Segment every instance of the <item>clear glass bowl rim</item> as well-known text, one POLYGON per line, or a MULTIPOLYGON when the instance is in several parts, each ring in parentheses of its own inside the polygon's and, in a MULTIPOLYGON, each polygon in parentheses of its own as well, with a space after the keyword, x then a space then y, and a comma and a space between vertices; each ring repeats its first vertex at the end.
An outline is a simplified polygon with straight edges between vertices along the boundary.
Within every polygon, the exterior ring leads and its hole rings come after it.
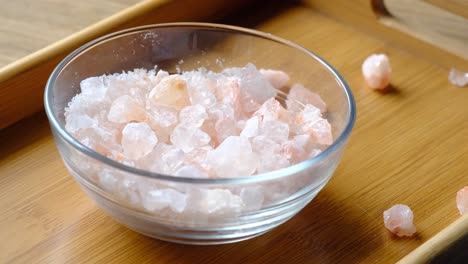
POLYGON ((342 76, 330 64, 314 53, 303 47, 288 40, 266 33, 251 29, 223 24, 190 22, 174 22, 140 26, 119 31, 100 37, 85 44, 75 50, 62 60, 53 71, 46 84, 44 95, 44 101, 45 111, 50 123, 52 129, 57 131, 58 135, 77 150, 86 155, 116 169, 136 175, 159 180, 192 184, 215 185, 240 184, 249 184, 279 179, 304 170, 315 165, 326 158, 341 147, 346 142, 349 137, 355 122, 356 114, 356 109, 354 97, 350 88, 342 76), (220 29, 228 31, 234 34, 239 33, 244 35, 248 35, 272 41, 294 48, 313 58, 319 62, 334 75, 339 85, 343 87, 347 97, 349 114, 347 123, 343 131, 332 144, 318 155, 294 165, 278 170, 260 174, 230 178, 206 179, 172 176, 144 170, 126 165, 102 155, 87 147, 74 138, 59 121, 53 109, 53 100, 52 87, 61 71, 78 55, 89 48, 111 38, 130 33, 158 28, 191 28, 191 27, 199 29, 220 29))

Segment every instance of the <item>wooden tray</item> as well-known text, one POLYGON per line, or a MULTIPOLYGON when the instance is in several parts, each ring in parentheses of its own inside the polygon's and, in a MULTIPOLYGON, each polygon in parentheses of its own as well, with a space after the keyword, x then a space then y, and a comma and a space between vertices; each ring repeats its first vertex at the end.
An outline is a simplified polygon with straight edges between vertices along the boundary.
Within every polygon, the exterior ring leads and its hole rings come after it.
MULTIPOLYGON (((392 263, 402 259, 402 263, 423 263, 429 261, 468 232, 468 217, 460 218, 455 205, 455 192, 467 184, 468 158, 468 90, 452 86, 447 80, 449 66, 467 67, 467 62, 458 56, 380 24, 371 8, 370 1, 339 1, 342 14, 325 1, 307 1, 299 3, 268 4, 260 3, 238 11, 217 21, 260 29, 294 41, 321 55, 339 70, 353 89, 358 109, 357 123, 341 163, 331 181, 309 206, 282 226, 258 238, 229 245, 204 247, 177 245, 144 237, 116 223, 94 206, 68 174, 57 152, 44 114, 39 112, 0 131, 0 245, 0 262, 9 263, 303 263, 392 263), (375 51, 389 54, 394 71, 394 92, 386 94, 377 93, 365 88, 359 69, 364 58, 375 51), (383 227, 382 212, 395 203, 404 203, 413 207, 419 235, 411 239, 396 239, 383 227)), ((208 20, 234 9, 217 1, 207 1, 203 7, 193 1, 145 1, 84 30, 84 38, 70 37, 73 41, 50 48, 51 56, 41 55, 31 62, 25 59, 21 62, 32 65, 3 79, 0 88, 1 110, 13 114, 2 120, 6 125, 41 108, 43 83, 56 63, 74 47, 96 36, 115 29, 146 23, 183 20, 208 20), (5 98, 13 99, 14 86, 36 95, 26 102, 33 105, 15 116, 15 108, 25 104, 4 105, 5 98)))

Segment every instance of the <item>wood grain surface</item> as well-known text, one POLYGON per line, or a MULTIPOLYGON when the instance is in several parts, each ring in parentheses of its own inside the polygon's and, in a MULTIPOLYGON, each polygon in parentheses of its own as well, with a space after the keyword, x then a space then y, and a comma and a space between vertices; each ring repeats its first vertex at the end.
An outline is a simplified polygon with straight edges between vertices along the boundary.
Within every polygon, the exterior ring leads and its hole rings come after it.
POLYGON ((78 187, 63 165, 56 149, 44 114, 39 113, 0 131, 0 262, 7 263, 394 263, 459 218, 455 203, 455 193, 468 183, 468 107, 468 90, 455 87, 447 81, 448 69, 375 35, 370 34, 326 16, 307 6, 286 4, 279 6, 273 5, 245 12, 223 22, 256 28, 294 41, 319 54, 337 68, 348 82, 356 98, 358 112, 356 125, 341 162, 333 178, 318 196, 299 214, 275 230, 252 240, 221 246, 190 246, 167 243, 142 236, 116 223, 97 208, 78 187), (393 69, 393 91, 385 94, 374 92, 365 87, 360 71, 361 63, 370 53, 384 52, 389 56, 393 69), (383 225, 382 212, 395 203, 405 203, 413 208, 418 234, 413 239, 398 239, 389 234, 383 225))
POLYGON ((5 0, 0 0, 0 68, 12 62, 49 45, 71 34, 97 22, 123 9, 139 2, 139 0, 100 0, 99 4, 92 0, 81 0, 79 4, 73 1, 42 0, 38 1, 26 0, 17 0, 13 1, 5 0))

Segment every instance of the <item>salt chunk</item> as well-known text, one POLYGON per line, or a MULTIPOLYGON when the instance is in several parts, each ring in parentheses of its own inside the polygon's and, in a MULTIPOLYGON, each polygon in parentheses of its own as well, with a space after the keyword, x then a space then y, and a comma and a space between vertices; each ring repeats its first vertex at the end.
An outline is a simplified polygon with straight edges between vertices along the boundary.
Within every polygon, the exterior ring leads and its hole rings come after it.
POLYGON ((91 96, 99 100, 100 100, 104 99, 106 94, 107 88, 107 77, 105 76, 102 76, 98 77, 92 77, 85 79, 80 82, 81 93, 87 96, 91 96))
POLYGON ((215 81, 205 76, 206 74, 203 70, 187 72, 183 73, 183 77, 187 82, 190 99, 191 104, 195 105, 199 104, 205 107, 209 107, 217 103, 217 101, 215 93, 216 85, 215 81))
POLYGON ((272 139, 273 140, 277 142, 281 142, 287 140, 289 136, 289 125, 283 122, 276 120, 268 120, 270 121, 263 122, 260 128, 259 136, 260 135, 262 135, 272 139))
POLYGON ((122 131, 122 138, 121 142, 123 149, 124 154, 127 158, 132 159, 138 159, 146 155, 151 152, 156 145, 158 141, 156 136, 150 127, 147 123, 128 123, 122 131))
POLYGON ((231 191, 224 189, 207 189, 199 188, 201 189, 193 190, 189 195, 189 199, 191 203, 193 203, 192 209, 199 212, 207 214, 217 214, 229 212, 232 213, 240 212, 245 206, 242 199, 238 196, 231 193, 231 191))
POLYGON ((163 143, 158 143, 152 152, 151 152, 143 158, 138 161, 137 165, 143 169, 165 174, 172 174, 183 164, 184 158, 184 152, 180 149, 172 145, 167 144, 163 143))
POLYGON ((319 109, 312 105, 306 105, 303 111, 300 112, 296 119, 296 124, 301 127, 303 133, 308 133, 312 137, 315 142, 326 145, 331 145, 333 141, 333 137, 331 131, 331 126, 327 120, 321 117, 321 114, 319 109))
POLYGON ((239 78, 231 77, 226 77, 222 76, 216 80, 216 93, 218 101, 231 106, 235 108, 238 107, 240 98, 240 80, 239 78))
POLYGON ((289 91, 286 102, 287 109, 296 112, 302 110, 303 105, 310 104, 320 109, 321 113, 327 113, 327 108, 326 104, 321 97, 317 94, 306 88, 300 84, 294 84, 289 91))
POLYGON ((249 138, 254 137, 258 135, 259 125, 259 117, 257 116, 253 116, 252 118, 248 119, 245 123, 244 127, 241 132, 240 135, 240 136, 249 138))
POLYGON ((457 207, 461 215, 463 215, 466 213, 468 213, 468 186, 465 186, 465 187, 458 191, 456 197, 456 201, 457 207))
POLYGON ((206 177, 197 167, 190 165, 185 165, 177 170, 174 174, 176 176, 184 177, 199 178, 206 178, 206 177))
POLYGON ((262 206, 264 201, 264 197, 262 187, 258 186, 248 186, 250 187, 246 187, 242 188, 239 195, 245 205, 245 209, 249 211, 255 211, 261 209, 262 206))
POLYGON ((180 122, 186 124, 190 126, 200 127, 203 124, 204 120, 208 118, 208 115, 204 107, 200 105, 192 105, 184 107, 179 114, 179 118, 180 122))
POLYGON ((279 154, 281 150, 281 147, 279 143, 265 136, 257 136, 252 139, 252 147, 255 152, 259 155, 266 155, 279 154))
POLYGON ((463 87, 467 85, 468 83, 468 72, 463 72, 458 70, 454 68, 451 68, 448 78, 451 84, 461 87, 463 87))
POLYGON ((276 96, 277 92, 275 88, 266 80, 253 64, 249 63, 245 67, 241 68, 229 68, 225 69, 222 73, 227 76, 232 77, 237 77, 240 81, 239 83, 241 91, 248 94, 255 100, 260 104, 271 98, 276 96))
POLYGON ((187 195, 177 191, 173 189, 157 189, 146 192, 143 199, 143 206, 146 210, 151 211, 156 211, 161 210, 168 207, 173 211, 179 213, 183 212, 186 206, 187 202, 187 195))
POLYGON ((372 54, 367 58, 362 65, 362 72, 365 80, 368 86, 372 89, 378 90, 382 90, 386 88, 390 84, 390 80, 392 71, 388 57, 384 54, 372 54))
POLYGON ((153 106, 152 105, 151 110, 150 118, 161 127, 166 128, 176 125, 178 121, 178 111, 173 108, 169 107, 159 106, 153 106))
POLYGON ((258 162, 258 157, 252 150, 251 144, 247 138, 236 136, 230 136, 223 141, 217 148, 209 153, 207 157, 207 161, 213 168, 217 176, 223 178, 230 178, 250 175, 255 172, 258 162))
POLYGON ((108 169, 103 169, 98 173, 99 185, 105 190, 109 192, 113 192, 116 190, 119 180, 118 176, 112 171, 108 169))
POLYGON ((304 160, 309 157, 308 156, 306 152, 302 146, 295 141, 293 140, 289 140, 281 143, 281 154, 292 163, 294 164, 304 160))
POLYGON ((74 114, 72 115, 66 115, 66 121, 65 128, 67 131, 71 133, 75 133, 79 130, 98 126, 98 122, 94 119, 85 114, 74 114))
POLYGON ((257 116, 259 117, 261 121, 278 120, 281 114, 285 110, 278 101, 274 98, 270 98, 262 104, 262 105, 253 115, 253 116, 257 116))
POLYGON ((186 124, 180 124, 175 127, 173 132, 170 137, 170 141, 176 146, 181 149, 186 153, 194 149, 205 145, 209 143, 211 139, 209 135, 198 128, 185 125, 186 124))
POLYGON ((151 91, 148 96, 149 101, 153 104, 158 105, 175 108, 175 109, 179 110, 186 106, 190 104, 189 96, 188 94, 187 85, 180 75, 175 74, 162 79, 151 91))
POLYGON ((269 81, 272 86, 277 89, 279 89, 283 87, 288 83, 290 79, 289 75, 282 71, 277 70, 265 69, 260 69, 259 71, 265 79, 269 81))
POLYGON ((400 237, 405 236, 412 236, 416 232, 416 228, 413 222, 413 213, 411 209, 407 206, 402 204, 398 204, 393 206, 387 210, 383 214, 385 227, 391 232, 395 234, 400 237))
POLYGON ((272 171, 276 170, 290 166, 290 164, 289 160, 282 155, 278 154, 274 154, 272 155, 261 155, 260 158, 260 162, 258 166, 257 172, 259 173, 263 173, 272 171))
POLYGON ((134 121, 137 122, 144 122, 147 118, 146 112, 139 102, 127 95, 122 95, 124 96, 119 97, 115 100, 113 102, 108 113, 107 118, 109 121, 117 123, 126 123, 134 121))
POLYGON ((239 134, 239 132, 237 127, 237 123, 233 120, 228 118, 218 120, 215 124, 216 136, 218 142, 221 142, 226 138, 230 136, 235 136, 239 134))

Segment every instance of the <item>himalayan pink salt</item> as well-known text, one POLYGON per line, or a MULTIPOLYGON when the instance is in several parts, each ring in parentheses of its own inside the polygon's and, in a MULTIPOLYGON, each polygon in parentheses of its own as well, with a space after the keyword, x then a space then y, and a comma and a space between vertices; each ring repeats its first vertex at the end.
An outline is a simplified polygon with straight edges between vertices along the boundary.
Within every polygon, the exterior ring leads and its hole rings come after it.
POLYGON ((400 237, 405 236, 412 236, 416 232, 416 228, 413 222, 413 213, 411 209, 407 206, 402 204, 398 204, 393 206, 387 210, 383 214, 385 227, 391 232, 395 234, 400 237))
POLYGON ((98 77, 91 77, 84 80, 80 82, 81 94, 82 94, 86 96, 91 96, 95 98, 102 99, 104 99, 105 96, 107 91, 106 79, 102 76, 98 77))
POLYGON ((392 71, 388 57, 384 54, 372 54, 367 58, 362 65, 362 72, 365 80, 368 86, 372 89, 378 90, 382 90, 389 86, 392 71))
POLYGON ((272 155, 264 155, 260 156, 260 161, 257 169, 258 173, 263 173, 285 168, 291 165, 288 159, 282 155, 278 154, 274 154, 272 155))
POLYGON ((226 118, 218 120, 215 124, 216 136, 218 142, 222 142, 225 139, 230 136, 237 136, 239 133, 235 120, 227 118, 226 118))
POLYGON ((174 174, 176 176, 182 177, 199 178, 206 178, 206 176, 196 167, 192 165, 186 165, 184 166, 179 168, 174 174))
POLYGON ((174 109, 169 107, 159 106, 153 106, 149 112, 151 112, 150 117, 154 123, 155 122, 158 126, 165 128, 173 126, 177 124, 178 120, 178 114, 177 110, 174 109))
POLYGON ((317 94, 306 88, 300 84, 293 84, 288 94, 286 102, 287 108, 292 111, 296 112, 301 110, 305 104, 310 104, 320 109, 321 113, 323 114, 327 112, 327 108, 325 103, 321 97, 317 94))
POLYGON ((303 132, 308 134, 312 137, 314 141, 320 144, 329 145, 333 143, 333 137, 331 131, 331 126, 326 119, 322 118, 321 113, 319 109, 312 105, 308 104, 304 108, 299 114, 296 119, 296 124, 300 127, 303 132))
POLYGON ((242 188, 239 195, 242 200, 242 201, 246 206, 246 210, 253 211, 261 209, 262 206, 264 201, 264 197, 262 187, 258 186, 248 186, 250 187, 246 187, 242 188))
POLYGON ((131 97, 127 95, 123 95, 114 100, 107 115, 107 119, 112 122, 118 123, 141 122, 145 121, 147 119, 147 115, 145 110, 139 102, 131 97))
POLYGON ((137 161, 137 166, 142 169, 153 171, 166 174, 173 174, 183 164, 185 157, 184 152, 180 149, 175 146, 169 144, 163 143, 158 143, 154 149, 147 155, 141 159, 137 161))
POLYGON ((211 137, 200 129, 196 127, 185 125, 187 124, 179 124, 174 128, 173 132, 170 137, 170 140, 174 146, 176 146, 181 149, 186 153, 196 148, 206 145, 211 141, 211 137))
POLYGON ((262 122, 260 129, 259 135, 262 135, 267 137, 277 142, 282 142, 288 140, 289 134, 289 125, 283 122, 276 120, 270 120, 262 122))
POLYGON ((260 69, 259 71, 262 75, 274 88, 278 89, 278 90, 287 85, 290 79, 289 75, 282 71, 267 69, 260 69))
POLYGON ((456 197, 456 201, 457 207, 461 215, 463 215, 466 213, 468 213, 468 186, 465 186, 465 187, 458 191, 456 197))
POLYGON ((308 156, 306 152, 301 145, 293 140, 289 140, 281 143, 281 154, 289 160, 294 164, 299 162, 308 158, 308 156))
POLYGON ((256 68, 253 64, 249 63, 245 67, 241 68, 229 68, 225 69, 222 73, 226 76, 232 77, 236 77, 240 80, 239 84, 240 86, 241 92, 249 94, 251 97, 259 103, 263 103, 267 100, 276 96, 277 91, 261 74, 256 68))
POLYGON ((235 195, 230 191, 225 189, 209 189, 201 188, 196 190, 192 190, 189 194, 189 199, 194 205, 192 209, 194 211, 206 214, 223 213, 228 212, 233 213, 241 211, 244 206, 245 206, 242 200, 239 196, 235 195))
POLYGON ((254 151, 260 155, 266 155, 279 154, 281 150, 281 145, 270 138, 265 136, 257 136, 252 139, 252 147, 254 151))
POLYGON ((187 89, 187 85, 180 75, 171 75, 162 79, 151 91, 148 96, 151 103, 158 105, 175 108, 175 109, 179 110, 190 103, 187 89))
POLYGON ((187 203, 187 195, 177 191, 173 189, 154 189, 156 190, 151 190, 145 193, 143 197, 143 206, 146 210, 151 211, 155 211, 163 209, 167 207, 171 209, 172 211, 177 212, 181 212, 184 210, 187 203))
POLYGON ((190 126, 200 127, 203 124, 204 120, 208 118, 208 115, 204 107, 200 105, 190 105, 185 107, 180 111, 179 116, 180 123, 182 123, 186 124, 190 126))
POLYGON ((257 116, 253 116, 252 118, 248 119, 245 123, 243 128, 240 134, 240 136, 249 138, 254 137, 258 135, 259 127, 259 117, 257 116))
POLYGON ((92 127, 96 127, 98 124, 96 120, 92 118, 85 114, 79 114, 75 115, 67 115, 66 118, 66 124, 65 126, 66 130, 72 133, 75 133, 82 129, 90 128, 92 127))
POLYGON ((280 116, 285 110, 278 101, 274 98, 270 98, 262 104, 260 108, 252 115, 254 116, 258 116, 262 122, 273 120, 278 120, 280 116))
POLYGON ((467 85, 468 83, 468 72, 463 72, 458 70, 454 68, 451 68, 448 78, 451 84, 461 87, 463 87, 467 85))
POLYGON ((124 155, 131 159, 138 159, 146 155, 151 152, 158 141, 156 136, 149 125, 143 122, 144 123, 130 123, 125 126, 122 131, 122 144, 124 155))
POLYGON ((213 168, 217 176, 223 178, 230 178, 242 176, 247 176, 253 174, 257 168, 258 158, 256 154, 252 150, 251 144, 247 138, 236 136, 230 136, 223 141, 219 146, 208 154, 207 161, 213 168))
POLYGON ((216 84, 214 80, 206 76, 206 71, 199 70, 199 71, 186 72, 183 75, 188 84, 188 88, 190 99, 191 104, 194 105, 199 104, 205 107, 209 107, 215 104, 217 101, 215 93, 216 84))

